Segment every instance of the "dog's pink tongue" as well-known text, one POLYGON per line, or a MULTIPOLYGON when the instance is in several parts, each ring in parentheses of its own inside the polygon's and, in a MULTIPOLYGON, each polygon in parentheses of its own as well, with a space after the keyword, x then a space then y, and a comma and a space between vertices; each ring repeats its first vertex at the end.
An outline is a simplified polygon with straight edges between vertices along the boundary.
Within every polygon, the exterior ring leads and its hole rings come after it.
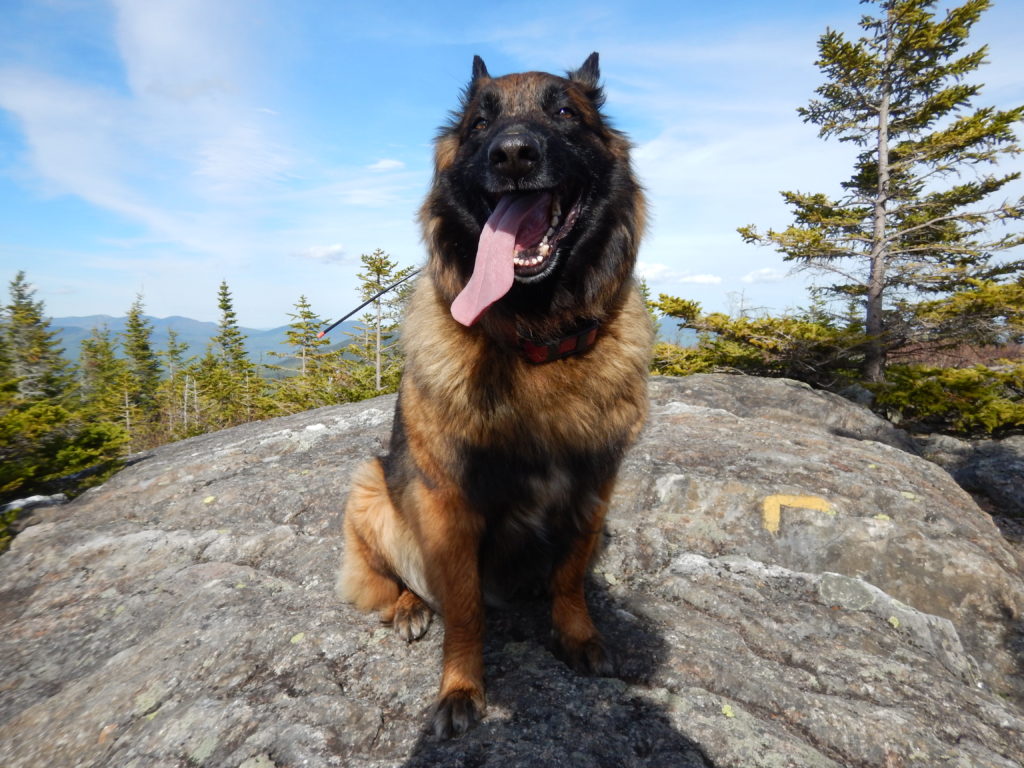
POLYGON ((514 257, 517 234, 523 225, 532 221, 530 214, 542 208, 546 217, 551 197, 546 193, 519 196, 507 195, 502 198, 487 221, 480 236, 473 272, 467 284, 451 305, 452 316, 460 323, 466 326, 473 325, 487 309, 509 291, 514 281, 514 257))

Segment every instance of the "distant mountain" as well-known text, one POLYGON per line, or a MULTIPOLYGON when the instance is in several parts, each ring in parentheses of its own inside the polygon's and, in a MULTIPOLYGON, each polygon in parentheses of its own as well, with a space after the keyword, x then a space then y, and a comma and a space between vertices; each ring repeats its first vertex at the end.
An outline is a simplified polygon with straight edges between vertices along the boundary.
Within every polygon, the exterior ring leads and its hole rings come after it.
MULTIPOLYGON (((154 347, 159 351, 166 349, 170 328, 177 333, 179 342, 187 345, 189 350, 186 356, 200 356, 204 354, 209 340, 218 333, 218 324, 179 316, 160 318, 145 316, 153 328, 152 338, 154 347)), ((51 329, 57 331, 67 358, 75 361, 79 358, 81 341, 89 337, 94 328, 106 326, 115 340, 125 331, 127 318, 104 315, 50 318, 51 329)), ((289 325, 267 330, 239 328, 246 335, 246 347, 253 362, 287 366, 287 361, 273 358, 269 353, 290 351, 285 343, 289 325)), ((697 334, 689 329, 679 329, 677 321, 671 318, 661 318, 658 330, 658 338, 684 346, 696 346, 697 334)), ((333 348, 346 345, 350 340, 343 334, 355 331, 356 321, 348 321, 335 328, 329 336, 333 348)))
MULTIPOLYGON (((210 339, 218 333, 218 324, 211 322, 205 322, 179 316, 160 318, 145 316, 153 328, 152 339, 154 347, 159 351, 166 349, 169 330, 173 329, 178 334, 178 341, 188 346, 187 356, 204 354, 210 339)), ((58 317, 50 319, 51 328, 57 332, 67 358, 78 361, 81 342, 90 336, 93 329, 106 326, 115 340, 125 331, 127 318, 104 315, 94 315, 81 317, 58 317)), ((279 364, 279 360, 272 358, 268 352, 289 352, 285 342, 289 325, 266 330, 239 328, 246 337, 246 347, 253 362, 279 364)), ((353 331, 356 322, 345 322, 331 332, 332 347, 348 344, 348 340, 344 333, 353 331)))

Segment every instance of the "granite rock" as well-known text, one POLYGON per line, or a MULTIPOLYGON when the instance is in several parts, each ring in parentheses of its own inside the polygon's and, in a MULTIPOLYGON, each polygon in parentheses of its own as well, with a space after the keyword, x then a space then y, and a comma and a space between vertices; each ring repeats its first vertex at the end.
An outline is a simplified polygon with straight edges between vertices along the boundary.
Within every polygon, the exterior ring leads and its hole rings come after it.
POLYGON ((252 424, 158 448, 66 506, 41 511, 0 558, 0 665, 0 763, 7 768, 66 766, 283 768, 287 766, 651 766, 771 768, 782 766, 1019 766, 1024 760, 1020 627, 1024 593, 1021 562, 984 511, 939 467, 915 455, 907 437, 860 407, 790 381, 697 375, 686 379, 651 379, 651 420, 624 465, 609 521, 607 543, 591 577, 594 617, 617 654, 618 678, 577 677, 551 654, 544 601, 527 601, 489 612, 485 656, 489 707, 483 723, 462 738, 442 743, 424 730, 439 674, 441 627, 414 644, 334 598, 333 584, 342 546, 340 523, 350 470, 387 444, 393 396, 252 424))

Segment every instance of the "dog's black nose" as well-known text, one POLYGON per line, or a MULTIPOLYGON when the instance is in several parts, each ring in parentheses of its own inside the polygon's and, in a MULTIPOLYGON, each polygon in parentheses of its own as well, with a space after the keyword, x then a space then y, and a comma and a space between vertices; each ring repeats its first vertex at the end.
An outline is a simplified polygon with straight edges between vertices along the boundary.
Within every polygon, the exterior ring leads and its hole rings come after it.
POLYGON ((492 169, 496 172, 509 178, 520 179, 530 174, 537 167, 542 155, 540 142, 533 135, 523 132, 511 131, 498 135, 491 143, 488 156, 492 169))

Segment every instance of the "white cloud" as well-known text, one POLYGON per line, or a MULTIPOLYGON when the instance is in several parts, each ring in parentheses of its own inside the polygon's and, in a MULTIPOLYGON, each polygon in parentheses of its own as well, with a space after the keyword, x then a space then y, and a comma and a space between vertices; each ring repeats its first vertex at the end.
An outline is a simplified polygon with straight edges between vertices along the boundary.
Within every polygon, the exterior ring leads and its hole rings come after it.
POLYGON ((333 245, 312 246, 301 251, 296 254, 299 258, 310 260, 314 262, 327 264, 344 262, 349 259, 345 247, 341 244, 331 244, 333 245))
POLYGON ((406 164, 400 160, 385 158, 367 166, 370 171, 388 171, 404 169, 406 164))
POLYGON ((647 281, 662 283, 717 285, 723 281, 721 276, 710 274, 694 274, 676 269, 666 264, 645 262, 640 261, 637 265, 637 272, 647 281))
POLYGON ((681 275, 675 278, 676 282, 687 284, 693 284, 716 285, 722 283, 722 277, 710 274, 700 274, 696 275, 681 275))
POLYGON ((776 283, 784 280, 787 276, 785 272, 771 267, 767 267, 750 272, 741 278, 742 283, 753 284, 776 283))

